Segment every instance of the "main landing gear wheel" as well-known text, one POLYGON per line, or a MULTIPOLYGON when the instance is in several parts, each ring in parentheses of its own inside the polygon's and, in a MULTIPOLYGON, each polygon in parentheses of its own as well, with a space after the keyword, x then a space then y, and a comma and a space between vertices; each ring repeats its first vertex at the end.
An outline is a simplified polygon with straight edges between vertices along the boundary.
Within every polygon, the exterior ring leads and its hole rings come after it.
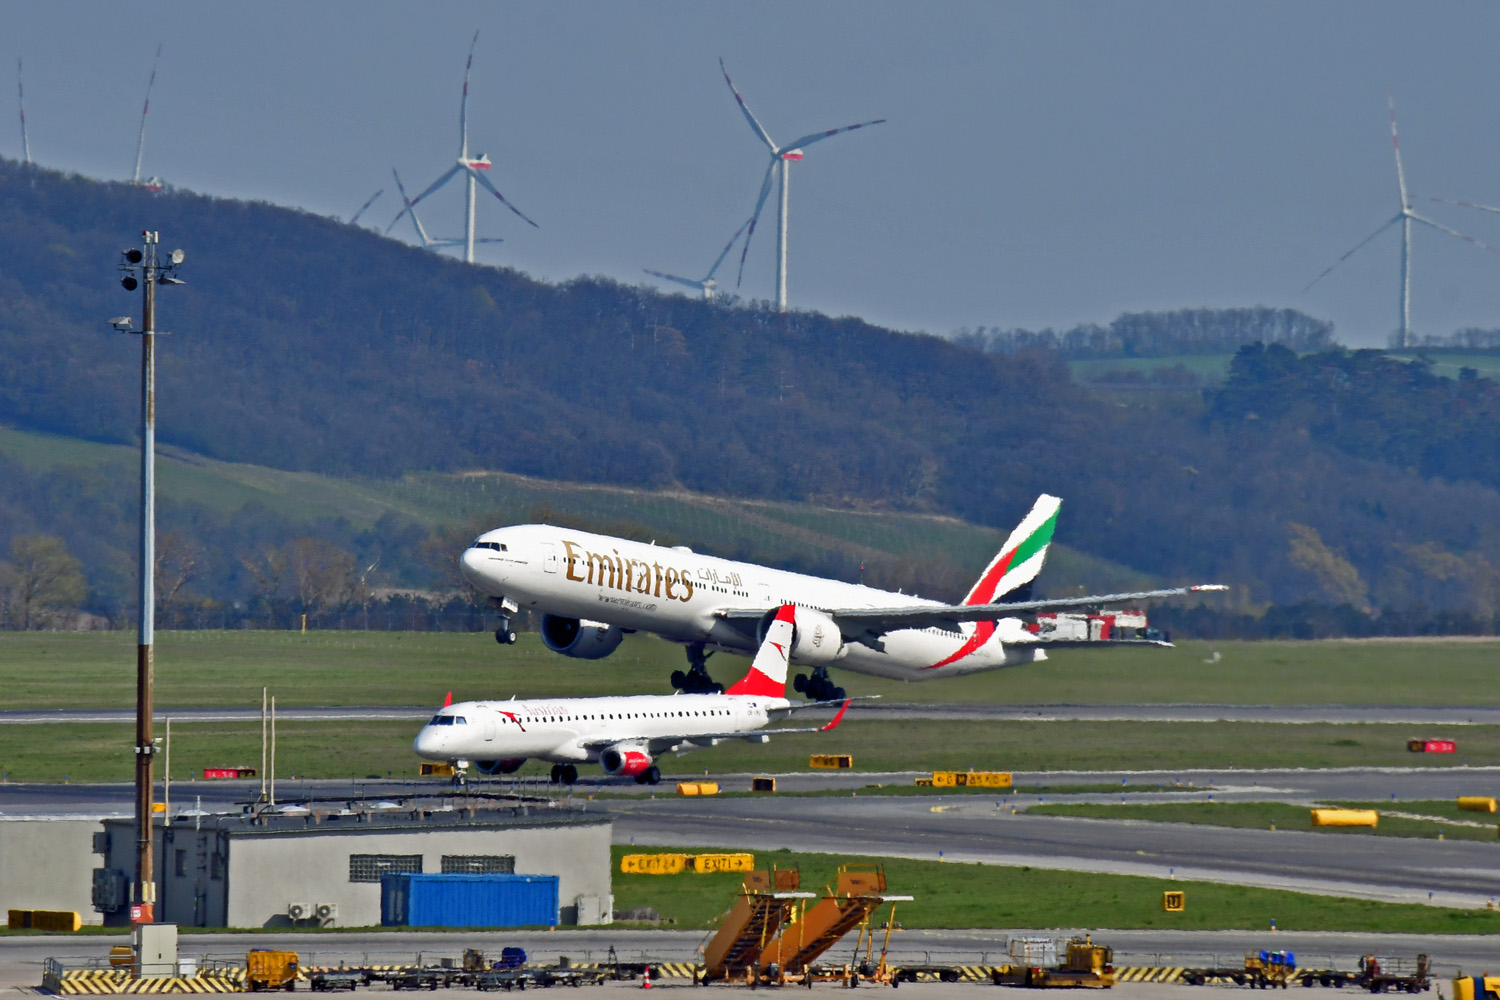
POLYGON ((578 775, 576 766, 571 764, 554 764, 551 769, 550 781, 554 784, 572 785, 577 781, 578 775))
POLYGON ((815 701, 840 701, 846 698, 846 691, 832 681, 825 666, 817 666, 811 676, 799 674, 793 678, 793 687, 795 691, 802 693, 809 699, 815 701))
POLYGON ((662 776, 659 769, 656 765, 652 765, 644 771, 636 775, 635 779, 636 783, 654 785, 660 784, 662 776))
POLYGON ((673 671, 670 678, 673 687, 689 694, 719 694, 724 692, 724 686, 714 681, 706 669, 706 659, 713 654, 705 652, 702 642, 686 646, 686 653, 689 663, 689 670, 685 672, 680 670, 673 671))

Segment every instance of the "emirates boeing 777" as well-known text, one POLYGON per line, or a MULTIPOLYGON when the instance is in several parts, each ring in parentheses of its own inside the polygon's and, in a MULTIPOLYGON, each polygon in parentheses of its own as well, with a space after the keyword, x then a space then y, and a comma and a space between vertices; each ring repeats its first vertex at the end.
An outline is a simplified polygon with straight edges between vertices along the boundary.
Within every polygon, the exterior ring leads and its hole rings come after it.
POLYGON ((785 696, 789 650, 794 629, 794 610, 790 605, 774 610, 767 632, 746 675, 723 694, 657 695, 448 704, 421 729, 414 742, 415 752, 425 759, 451 762, 462 771, 472 765, 485 774, 512 773, 529 757, 552 762, 552 781, 571 785, 578 779, 577 764, 598 761, 609 775, 633 777, 639 783, 659 784, 662 775, 655 761, 664 753, 706 748, 733 738, 765 742, 773 734, 832 730, 842 720, 847 700, 833 719, 822 727, 763 729, 766 725, 808 705, 794 706, 785 696))
MULTIPOLYGON (((1213 585, 1047 600, 1019 600, 1042 568, 1062 501, 1044 493, 959 604, 951 604, 699 554, 683 546, 665 547, 537 523, 501 528, 481 534, 460 557, 462 573, 475 588, 492 599, 502 612, 499 642, 515 642, 509 616, 523 607, 541 613, 541 637, 550 650, 572 657, 597 660, 616 650, 627 632, 649 632, 686 646, 690 670, 673 672, 673 685, 690 693, 723 691, 706 673, 706 658, 716 650, 748 655, 757 649, 781 604, 795 605, 795 630, 789 657, 792 664, 813 668, 811 677, 797 676, 795 688, 816 700, 838 700, 843 695, 826 673, 830 663, 855 672, 906 680, 930 679, 1045 660, 1047 647, 1084 645, 1082 641, 1029 630, 1022 615, 1226 588, 1213 585)), ((1141 639, 1111 641, 1110 645, 1165 643, 1141 639)))

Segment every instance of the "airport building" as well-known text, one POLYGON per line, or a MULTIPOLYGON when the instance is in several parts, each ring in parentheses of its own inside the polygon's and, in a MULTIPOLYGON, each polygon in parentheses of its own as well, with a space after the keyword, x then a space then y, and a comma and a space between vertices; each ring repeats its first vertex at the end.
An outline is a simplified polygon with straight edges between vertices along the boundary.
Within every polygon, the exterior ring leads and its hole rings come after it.
MULTIPOLYGON (((557 877, 558 924, 608 924, 612 911, 610 845, 612 827, 607 816, 540 803, 421 804, 353 801, 347 803, 252 810, 242 814, 180 815, 169 824, 158 820, 154 843, 158 893, 155 920, 185 926, 251 928, 267 927, 372 926, 381 924, 381 878, 385 873, 542 875, 557 877)), ((102 820, 40 819, 0 824, 0 898, 9 908, 78 910, 87 924, 128 925, 136 846, 133 818, 107 818, 102 820)))

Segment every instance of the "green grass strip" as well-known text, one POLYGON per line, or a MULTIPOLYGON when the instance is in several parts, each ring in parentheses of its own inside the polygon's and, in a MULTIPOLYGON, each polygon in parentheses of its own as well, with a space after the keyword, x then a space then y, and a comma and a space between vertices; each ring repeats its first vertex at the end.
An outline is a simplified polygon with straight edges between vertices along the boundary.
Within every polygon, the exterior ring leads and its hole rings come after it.
MULTIPOLYGON (((1046 928, 1082 925, 1114 929, 1255 930, 1299 930, 1423 933, 1500 933, 1500 912, 1386 903, 1232 885, 1038 869, 778 851, 756 852, 756 867, 799 868, 803 890, 818 892, 835 878, 838 866, 850 860, 883 864, 889 893, 915 895, 915 901, 896 904, 895 922, 907 930, 994 927, 1046 928), (1185 913, 1166 913, 1160 908, 1163 891, 1184 891, 1188 900, 1185 913)), ((678 928, 711 928, 734 901, 742 877, 730 874, 626 875, 619 872, 619 858, 626 853, 721 853, 725 848, 680 849, 619 846, 614 847, 614 905, 620 909, 649 906, 678 928)), ((881 911, 876 922, 884 924, 885 912, 881 911)))
POLYGON ((1317 827, 1311 823, 1311 807, 1275 802, 1204 802, 1141 804, 1048 803, 1027 808, 1027 814, 1083 817, 1099 819, 1201 824, 1228 827, 1313 832, 1334 836, 1371 836, 1434 839, 1458 839, 1496 842, 1498 825, 1492 821, 1479 826, 1458 825, 1476 822, 1481 814, 1459 812, 1452 801, 1440 802, 1329 802, 1329 807, 1377 810, 1379 814, 1377 827, 1317 827), (1434 820, 1410 818, 1403 813, 1448 817, 1434 820))

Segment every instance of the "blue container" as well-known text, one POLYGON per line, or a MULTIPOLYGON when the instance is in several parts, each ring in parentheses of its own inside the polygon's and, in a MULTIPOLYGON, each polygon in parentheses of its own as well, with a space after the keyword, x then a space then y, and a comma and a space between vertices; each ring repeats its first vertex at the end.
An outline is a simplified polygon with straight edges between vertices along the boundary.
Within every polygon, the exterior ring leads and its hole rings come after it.
POLYGON ((383 926, 434 927, 487 927, 556 926, 558 918, 559 880, 557 876, 513 874, 439 874, 385 873, 381 880, 381 922, 383 926))

